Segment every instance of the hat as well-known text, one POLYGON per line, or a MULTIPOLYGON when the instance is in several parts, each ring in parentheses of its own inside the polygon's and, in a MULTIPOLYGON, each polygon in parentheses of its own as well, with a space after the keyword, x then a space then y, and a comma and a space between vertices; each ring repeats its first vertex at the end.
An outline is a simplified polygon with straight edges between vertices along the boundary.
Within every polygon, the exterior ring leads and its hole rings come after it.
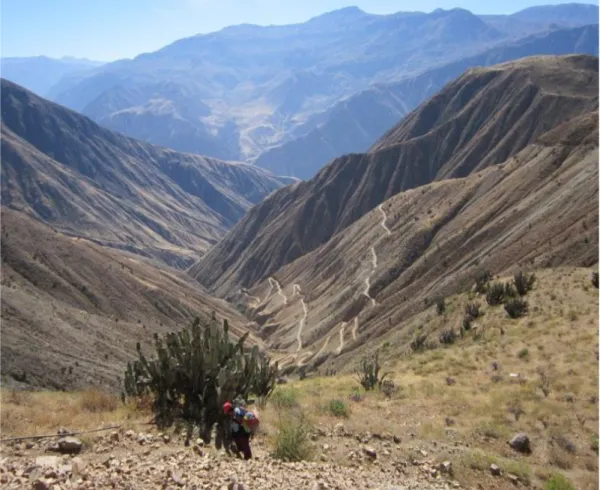
POLYGON ((225 404, 223 406, 224 411, 226 414, 230 412, 232 408, 232 404, 229 402, 225 402, 225 404))

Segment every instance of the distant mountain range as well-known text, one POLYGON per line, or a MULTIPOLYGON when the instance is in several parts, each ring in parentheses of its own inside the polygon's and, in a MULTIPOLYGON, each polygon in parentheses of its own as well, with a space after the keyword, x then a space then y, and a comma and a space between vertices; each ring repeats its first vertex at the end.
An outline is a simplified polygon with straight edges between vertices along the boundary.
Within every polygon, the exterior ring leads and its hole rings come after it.
MULTIPOLYGON (((477 55, 460 60, 390 84, 377 84, 336 104, 319 115, 319 123, 305 134, 264 152, 255 160, 255 164, 279 174, 296 176, 305 179, 312 177, 327 162, 340 155, 365 151, 392 126, 405 115, 449 82, 471 67, 492 65, 534 55, 582 53, 598 55, 598 25, 552 31, 551 33, 535 34, 511 43, 492 48, 477 55)), ((296 132, 303 133, 301 126, 296 132)))
POLYGON ((41 96, 46 96, 52 87, 56 85, 63 77, 79 73, 83 73, 87 70, 101 66, 104 63, 90 60, 70 57, 65 57, 58 59, 51 58, 44 56, 36 57, 4 57, 0 59, 0 69, 2 77, 25 87, 41 96))
POLYGON ((26 213, 64 233, 83 238, 114 248, 125 250, 178 267, 185 267, 212 246, 252 207, 273 191, 289 182, 252 165, 231 163, 190 154, 186 154, 140 142, 99 126, 88 118, 44 99, 9 81, 2 80, 1 90, 2 104, 2 160, 1 179, 2 205, 26 213))
POLYGON ((572 29, 597 22, 598 6, 570 4, 533 8, 507 16, 478 16, 461 9, 375 15, 351 7, 325 14, 301 24, 265 27, 250 25, 233 26, 214 33, 182 39, 153 53, 143 54, 132 60, 122 60, 81 72, 69 73, 45 92, 53 100, 90 117, 102 125, 139 139, 182 151, 231 160, 242 160, 302 178, 309 178, 331 158, 350 152, 363 151, 400 118, 468 65, 487 64, 533 54, 597 53, 597 34, 592 27, 581 31, 572 29), (415 79, 415 89, 399 97, 398 83, 409 84, 415 79), (430 86, 420 87, 421 77, 433 69, 430 86))
MULTIPOLYGON (((484 68, 473 68, 449 84, 408 115, 385 135, 366 153, 349 154, 335 159, 310 180, 286 187, 274 193, 249 212, 224 238, 190 269, 190 273, 209 289, 222 296, 234 294, 240 287, 250 287, 265 280, 286 265, 331 241, 334 237, 389 198, 399 193, 445 179, 462 178, 510 159, 547 132, 574 118, 598 111, 598 58, 590 56, 541 56, 484 68)), ((422 210, 415 196, 414 206, 422 210)), ((322 262, 323 271, 330 265, 322 262)))

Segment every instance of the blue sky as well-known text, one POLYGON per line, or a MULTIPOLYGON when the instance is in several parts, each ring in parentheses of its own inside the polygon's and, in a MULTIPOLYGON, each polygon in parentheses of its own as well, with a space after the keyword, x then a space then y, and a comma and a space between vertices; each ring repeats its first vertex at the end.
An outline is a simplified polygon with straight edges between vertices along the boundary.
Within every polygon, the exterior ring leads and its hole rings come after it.
POLYGON ((543 4, 566 3, 566 0, 505 0, 498 2, 475 0, 353 0, 1 0, 1 56, 27 56, 44 55, 54 57, 73 56, 105 61, 132 57, 144 52, 153 51, 178 39, 200 33, 211 32, 232 24, 249 23, 264 25, 301 22, 325 12, 354 4, 369 13, 388 13, 400 11, 429 11, 439 8, 462 7, 479 14, 498 13, 511 13, 533 5, 543 4))

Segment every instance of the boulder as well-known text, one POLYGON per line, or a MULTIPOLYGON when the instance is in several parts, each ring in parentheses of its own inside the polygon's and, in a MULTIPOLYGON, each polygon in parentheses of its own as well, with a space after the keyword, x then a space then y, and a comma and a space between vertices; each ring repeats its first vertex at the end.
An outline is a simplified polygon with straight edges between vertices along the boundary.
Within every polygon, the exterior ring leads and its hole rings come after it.
POLYGON ((492 475, 497 476, 501 476, 502 472, 501 468, 495 464, 491 464, 490 467, 490 471, 492 475))
POLYGON ((531 453, 531 446, 529 437, 524 433, 517 433, 509 442, 510 447, 519 452, 528 454, 531 453))
POLYGON ((367 446, 363 448, 363 451, 370 459, 375 460, 377 457, 377 453, 375 449, 369 446, 367 446))
POLYGON ((452 463, 449 461, 444 461, 439 465, 439 469, 441 473, 448 475, 452 475, 453 474, 453 470, 452 463))
POLYGON ((83 448, 83 443, 78 439, 74 437, 63 437, 56 442, 47 447, 47 451, 58 452, 62 454, 76 454, 80 453, 83 448))

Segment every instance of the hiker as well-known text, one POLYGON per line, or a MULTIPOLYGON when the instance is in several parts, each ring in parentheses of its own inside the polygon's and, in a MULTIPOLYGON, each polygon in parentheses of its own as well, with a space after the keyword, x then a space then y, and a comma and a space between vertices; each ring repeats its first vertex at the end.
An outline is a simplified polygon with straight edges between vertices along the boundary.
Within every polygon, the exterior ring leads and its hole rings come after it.
POLYGON ((251 412, 239 406, 234 407, 231 402, 226 402, 223 407, 225 412, 231 419, 231 424, 232 438, 235 443, 237 450, 243 454, 245 460, 251 459, 252 455, 250 445, 250 439, 252 438, 254 429, 258 423, 258 418, 251 412))

